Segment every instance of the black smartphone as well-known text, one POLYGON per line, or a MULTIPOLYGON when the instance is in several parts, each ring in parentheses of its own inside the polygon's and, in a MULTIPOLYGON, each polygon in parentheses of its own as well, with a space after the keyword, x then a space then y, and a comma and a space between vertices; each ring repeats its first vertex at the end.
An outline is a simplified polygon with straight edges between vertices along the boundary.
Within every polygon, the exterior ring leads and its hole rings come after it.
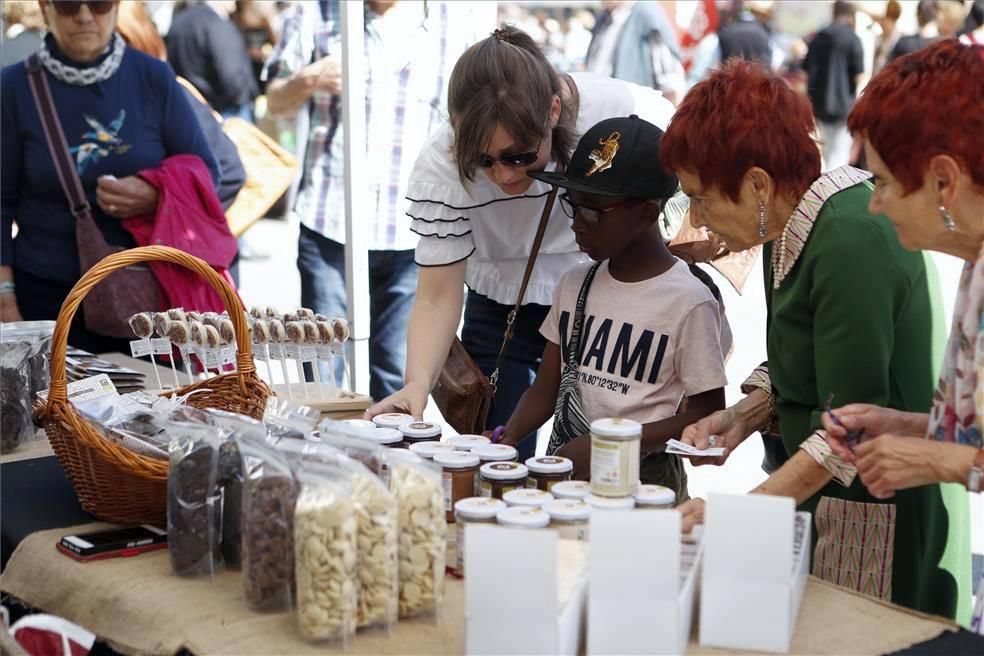
POLYGON ((167 535, 165 531, 149 525, 135 527, 112 529, 62 537, 55 547, 64 554, 82 562, 115 557, 133 556, 167 547, 167 535))

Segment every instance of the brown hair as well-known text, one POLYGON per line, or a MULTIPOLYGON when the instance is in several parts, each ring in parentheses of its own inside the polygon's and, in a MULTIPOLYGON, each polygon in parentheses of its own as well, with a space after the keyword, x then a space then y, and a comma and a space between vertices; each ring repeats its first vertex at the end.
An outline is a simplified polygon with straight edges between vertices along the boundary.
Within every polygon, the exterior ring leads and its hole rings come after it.
POLYGON ((165 44, 142 2, 131 2, 120 2, 116 28, 124 40, 133 48, 160 60, 167 61, 167 52, 165 44))
MULTIPOLYGON (((497 125, 501 125, 518 143, 534 144, 544 136, 544 128, 554 96, 563 97, 560 77, 529 35, 513 26, 505 25, 490 36, 470 47, 456 63, 449 82, 448 101, 451 122, 454 129, 454 154, 460 179, 464 185, 474 180, 476 160, 488 144, 497 125)), ((575 102, 562 103, 560 119, 552 132, 552 156, 561 170, 567 166, 576 141, 573 125, 577 108, 575 102)))

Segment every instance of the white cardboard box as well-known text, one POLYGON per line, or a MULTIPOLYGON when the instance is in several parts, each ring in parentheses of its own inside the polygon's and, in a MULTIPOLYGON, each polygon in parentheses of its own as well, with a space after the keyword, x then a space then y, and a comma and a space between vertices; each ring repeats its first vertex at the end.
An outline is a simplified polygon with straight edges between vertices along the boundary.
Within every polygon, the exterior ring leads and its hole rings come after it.
POLYGON ((593 513, 591 521, 591 540, 589 548, 588 621, 588 654, 684 654, 688 643, 701 558, 699 537, 695 549, 688 545, 687 566, 682 564, 680 516, 677 511, 614 511, 593 513))
POLYGON ((706 509, 700 611, 700 642, 702 646, 782 653, 789 651, 807 578, 810 559, 810 513, 796 513, 793 498, 759 495, 716 495, 709 495, 706 509))
POLYGON ((586 591, 586 548, 584 543, 558 539, 556 532, 548 530, 529 530, 506 528, 490 525, 471 525, 466 528, 465 551, 465 654, 511 655, 516 654, 558 654, 575 656, 581 652, 586 591))

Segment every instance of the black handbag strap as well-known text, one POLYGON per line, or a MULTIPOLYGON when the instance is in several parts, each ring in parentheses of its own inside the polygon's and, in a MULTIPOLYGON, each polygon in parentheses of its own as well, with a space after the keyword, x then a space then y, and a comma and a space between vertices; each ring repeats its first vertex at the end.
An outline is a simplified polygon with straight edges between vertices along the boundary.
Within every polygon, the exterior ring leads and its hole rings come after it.
POLYGON ((77 218, 91 215, 91 207, 86 196, 80 179, 70 155, 69 147, 57 113, 48 82, 38 55, 34 53, 26 62, 29 83, 42 125, 47 145, 59 179, 60 184, 67 199, 72 213, 77 218))
POLYGON ((493 394, 495 393, 501 367, 510 342, 514 334, 514 324, 527 289, 548 224, 557 192, 557 187, 553 187, 547 196, 536 234, 528 260, 515 305, 508 315, 506 328, 502 343, 497 358, 495 368, 489 379, 493 394))

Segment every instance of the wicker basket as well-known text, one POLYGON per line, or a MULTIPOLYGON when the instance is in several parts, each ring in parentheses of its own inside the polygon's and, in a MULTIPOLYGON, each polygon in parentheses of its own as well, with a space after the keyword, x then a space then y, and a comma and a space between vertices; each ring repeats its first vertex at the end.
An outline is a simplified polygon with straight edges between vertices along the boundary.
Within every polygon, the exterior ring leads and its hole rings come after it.
POLYGON ((97 284, 115 271, 145 261, 164 261, 184 266, 204 277, 220 295, 233 323, 238 347, 236 372, 219 376, 179 389, 179 395, 196 390, 207 390, 189 397, 188 404, 201 408, 215 408, 260 418, 272 391, 256 374, 243 307, 237 295, 206 262, 179 250, 158 245, 131 249, 107 257, 85 273, 69 294, 59 314, 52 342, 52 362, 51 381, 48 399, 35 408, 35 419, 45 428, 54 452, 74 487, 83 509, 104 520, 126 524, 148 523, 163 526, 166 519, 166 489, 168 462, 139 455, 106 439, 68 402, 65 363, 68 333, 73 318, 87 293, 97 284))

